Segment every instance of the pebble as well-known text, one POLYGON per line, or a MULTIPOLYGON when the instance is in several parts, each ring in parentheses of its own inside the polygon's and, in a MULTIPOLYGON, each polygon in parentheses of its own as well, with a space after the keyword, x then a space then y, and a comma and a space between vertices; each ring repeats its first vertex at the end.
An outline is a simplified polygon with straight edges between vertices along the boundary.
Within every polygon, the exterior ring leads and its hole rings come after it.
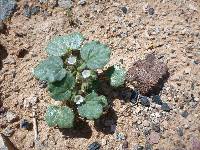
POLYGON ((20 128, 23 128, 28 130, 29 128, 30 130, 30 124, 26 119, 22 119, 21 121, 20 119, 20 128))
POLYGON ((108 145, 107 144, 107 140, 106 139, 102 139, 102 143, 101 141, 102 146, 108 145))
POLYGON ((5 136, 9 137, 10 136, 14 133, 14 129, 10 127, 6 127, 2 132, 5 136))
POLYGON ((144 150, 144 147, 140 145, 137 145, 136 150, 144 150))
POLYGON ((122 149, 127 149, 128 147, 128 141, 124 141, 122 145, 122 149))
POLYGON ((181 114, 182 117, 187 118, 187 116, 190 114, 186 111, 183 111, 181 114))
POLYGON ((161 107, 162 110, 168 112, 171 110, 168 104, 167 103, 163 103, 161 107))
POLYGON ((121 7, 122 12, 125 14, 126 14, 128 10, 127 11, 127 7, 121 7))
POLYGON ((160 131, 160 125, 158 124, 152 124, 152 130, 154 130, 154 131, 159 133, 160 131))
POLYGON ((200 141, 196 138, 194 138, 191 140, 192 150, 199 150, 200 148, 200 141))
POLYGON ((80 0, 78 3, 78 5, 85 5, 86 3, 86 1, 84 0, 80 0))
POLYGON ((183 136, 183 128, 178 127, 177 130, 178 135, 181 137, 183 136))
POLYGON ((47 81, 43 81, 39 80, 38 85, 39 83, 39 88, 46 88, 47 86, 47 81))
POLYGON ((138 91, 134 90, 131 92, 130 101, 132 104, 136 104, 138 99, 139 94, 138 91))
POLYGON ((32 16, 30 15, 35 15, 39 13, 40 11, 40 7, 39 6, 35 6, 31 7, 27 4, 25 4, 24 7, 24 16, 25 16, 29 18, 32 16))
POLYGON ((155 144, 159 143, 160 137, 159 133, 158 133, 154 131, 152 131, 148 137, 149 139, 149 143, 151 144, 155 144))
POLYGON ((0 115, 4 114, 6 110, 4 107, 0 107, 0 115))
POLYGON ((140 100, 141 105, 148 107, 150 106, 150 103, 149 99, 145 96, 140 96, 139 100, 140 100))
POLYGON ((0 134, 0 150, 15 150, 16 149, 12 142, 10 141, 8 137, 7 138, 4 134, 0 134))
POLYGON ((0 20, 0 33, 5 33, 6 27, 6 26, 3 21, 0 20))
POLYGON ((9 123, 11 123, 17 120, 18 118, 18 117, 15 113, 8 111, 6 114, 6 118, 9 123))
POLYGON ((59 7, 65 8, 66 9, 71 8, 72 4, 72 1, 70 0, 58 0, 58 3, 59 7))
POLYGON ((153 15, 155 12, 154 8, 150 7, 148 10, 148 14, 151 15, 153 15))
POLYGON ((144 120, 142 124, 143 124, 144 127, 149 127, 150 125, 149 121, 148 120, 144 120))
POLYGON ((159 105, 162 105, 162 101, 159 95, 154 95, 152 98, 152 102, 153 102, 159 105))
POLYGON ((145 146, 145 150, 152 150, 153 149, 151 144, 150 143, 146 143, 145 146))
POLYGON ((126 138, 124 134, 122 133, 117 132, 115 135, 115 139, 119 141, 125 140, 126 138))
POLYGON ((98 142, 94 142, 88 146, 88 150, 99 150, 101 146, 98 142))
POLYGON ((33 106, 36 105, 37 101, 38 103, 38 97, 34 95, 32 95, 29 97, 24 99, 24 108, 28 108, 33 106))
POLYGON ((0 0, 0 20, 5 20, 5 19, 10 17, 14 12, 16 10, 16 6, 17 4, 15 0, 0 0))

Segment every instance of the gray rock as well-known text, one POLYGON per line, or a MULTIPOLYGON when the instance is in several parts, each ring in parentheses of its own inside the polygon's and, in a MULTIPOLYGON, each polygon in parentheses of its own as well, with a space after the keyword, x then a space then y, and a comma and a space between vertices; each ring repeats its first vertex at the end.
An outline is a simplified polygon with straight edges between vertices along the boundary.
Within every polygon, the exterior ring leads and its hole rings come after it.
POLYGON ((24 100, 24 108, 28 108, 33 106, 36 105, 37 101, 38 103, 38 97, 34 95, 31 95, 31 96, 25 99, 24 100))
POLYGON ((15 0, 0 0, 0 20, 5 20, 5 19, 10 17, 14 12, 17 4, 15 0))
POLYGON ((86 0, 80 0, 78 3, 78 5, 85 5, 86 4, 86 0))
POLYGON ((66 8, 64 9, 68 8, 71 8, 72 4, 72 1, 70 0, 58 0, 58 3, 59 7, 66 8))
POLYGON ((183 128, 179 128, 178 126, 177 131, 178 135, 181 137, 182 137, 184 133, 183 132, 183 128))
POLYGON ((17 120, 18 118, 18 117, 15 113, 8 111, 6 114, 6 118, 9 123, 11 123, 17 120))
POLYGON ((0 150, 15 150, 16 149, 12 142, 9 140, 9 138, 2 134, 0 134, 0 150))
POLYGON ((6 127, 2 132, 4 135, 8 137, 13 135, 14 131, 14 129, 10 127, 6 127))
POLYGON ((122 133, 116 132, 115 137, 116 140, 119 141, 127 139, 126 138, 124 134, 122 133))

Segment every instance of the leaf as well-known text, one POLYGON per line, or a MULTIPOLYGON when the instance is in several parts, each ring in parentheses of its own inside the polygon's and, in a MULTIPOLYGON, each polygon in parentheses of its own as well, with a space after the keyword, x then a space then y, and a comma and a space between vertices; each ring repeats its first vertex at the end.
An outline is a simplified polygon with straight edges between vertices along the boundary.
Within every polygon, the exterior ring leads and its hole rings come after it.
POLYGON ((45 117, 46 123, 47 121, 48 126, 53 127, 59 126, 57 127, 61 128, 69 128, 73 127, 74 118, 74 114, 72 110, 68 107, 64 106, 48 106, 47 111, 45 117))
POLYGON ((101 104, 97 101, 89 101, 84 104, 78 107, 78 111, 81 117, 86 118, 90 120, 98 119, 102 114, 103 112, 103 108, 101 104))
POLYGON ((93 92, 89 94, 85 97, 85 101, 96 101, 104 107, 106 107, 108 104, 106 97, 102 95, 100 96, 99 97, 97 93, 93 91, 93 92))
POLYGON ((118 87, 124 84, 126 75, 126 73, 125 69, 118 65, 115 65, 111 67, 107 70, 107 75, 110 79, 110 85, 114 87, 118 87))
POLYGON ((98 69, 104 67, 109 61, 111 52, 109 48, 109 47, 105 46, 107 45, 102 44, 97 41, 92 41, 92 42, 85 44, 81 49, 80 53, 82 58, 85 62, 88 68, 91 69, 98 69))
POLYGON ((56 56, 51 56, 49 57, 45 60, 44 60, 34 69, 33 74, 39 79, 43 81, 53 82, 57 81, 61 81, 65 76, 66 75, 66 71, 63 67, 63 62, 61 58, 56 56))
POLYGON ((76 32, 68 35, 67 35, 56 37, 50 41, 50 43, 48 44, 46 49, 45 50, 49 55, 56 56, 62 56, 68 52, 70 50, 72 50, 79 49, 81 45, 84 40, 84 38, 82 34, 76 32))
POLYGON ((71 90, 74 88, 75 84, 75 79, 72 74, 68 71, 67 72, 65 78, 64 78, 60 81, 55 82, 51 83, 48 84, 48 89, 52 98, 56 100, 69 100, 71 96, 71 90))

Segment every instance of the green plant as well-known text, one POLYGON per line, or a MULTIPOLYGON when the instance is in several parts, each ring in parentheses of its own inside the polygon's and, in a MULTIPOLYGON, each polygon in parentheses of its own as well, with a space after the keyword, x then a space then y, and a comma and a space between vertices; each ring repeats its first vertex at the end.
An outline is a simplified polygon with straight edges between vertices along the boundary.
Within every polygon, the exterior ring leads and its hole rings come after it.
MULTIPOLYGON (((48 106, 45 117, 45 119, 48 125, 53 127, 57 126, 60 128, 69 128, 73 127, 74 120, 78 117, 85 118, 91 120, 98 119, 102 115, 104 111, 108 106, 108 102, 105 96, 101 95, 98 95, 96 88, 100 79, 96 69, 101 69, 109 62, 111 53, 110 49, 105 45, 97 41, 92 41, 87 43, 83 45, 84 39, 83 35, 79 33, 73 33, 68 35, 56 37, 49 43, 46 49, 45 49, 49 56, 46 60, 44 60, 35 68, 33 72, 36 77, 40 80, 48 82, 48 90, 52 98, 56 101, 61 101, 63 105, 59 106, 53 105, 48 106)), ((125 70, 121 67, 115 65, 108 70, 105 76, 102 80, 106 82, 109 81, 112 86, 116 87, 120 86, 124 84, 125 76, 125 70)))

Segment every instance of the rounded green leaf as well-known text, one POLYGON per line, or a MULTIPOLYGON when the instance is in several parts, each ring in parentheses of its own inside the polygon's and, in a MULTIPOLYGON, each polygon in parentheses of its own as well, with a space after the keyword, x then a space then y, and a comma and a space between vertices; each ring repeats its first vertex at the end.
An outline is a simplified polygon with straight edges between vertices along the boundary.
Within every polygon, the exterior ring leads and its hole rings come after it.
POLYGON ((39 79, 43 81, 53 82, 57 81, 61 81, 65 76, 66 75, 66 71, 63 67, 63 62, 61 58, 56 56, 51 56, 49 57, 45 60, 41 61, 39 65, 34 69, 33 74, 39 79))
POLYGON ((52 98, 56 100, 69 100, 71 96, 71 90, 74 88, 75 84, 75 79, 71 73, 67 71, 66 76, 60 81, 55 82, 51 83, 48 84, 48 89, 52 98))
POLYGON ((79 49, 81 45, 84 40, 84 38, 82 34, 76 32, 68 35, 67 35, 56 37, 50 41, 50 43, 48 44, 46 49, 45 50, 49 55, 56 56, 62 56, 68 52, 70 50, 72 50, 79 49))
POLYGON ((93 41, 91 42, 86 44, 82 47, 80 52, 81 54, 82 59, 84 60, 86 64, 89 69, 98 69, 104 67, 109 61, 111 52, 109 48, 109 47, 105 46, 107 45, 102 44, 97 41, 93 41))
POLYGON ((78 107, 78 111, 81 117, 86 118, 90 120, 98 119, 102 114, 103 112, 103 108, 101 104, 99 102, 95 101, 87 101, 86 103, 78 107))
POLYGON ((47 111, 45 117, 46 123, 47 121, 48 126, 53 127, 59 126, 57 127, 61 128, 69 128, 73 127, 74 118, 74 114, 72 110, 68 107, 64 106, 48 106, 47 111))
POLYGON ((108 104, 106 97, 102 95, 100 96, 99 97, 97 93, 93 91, 93 92, 89 94, 85 97, 85 101, 96 101, 104 107, 106 107, 108 104))
POLYGON ((124 84, 126 75, 126 73, 125 69, 118 65, 115 65, 111 67, 107 70, 107 75, 109 76, 110 80, 110 85, 114 87, 118 87, 124 84))

